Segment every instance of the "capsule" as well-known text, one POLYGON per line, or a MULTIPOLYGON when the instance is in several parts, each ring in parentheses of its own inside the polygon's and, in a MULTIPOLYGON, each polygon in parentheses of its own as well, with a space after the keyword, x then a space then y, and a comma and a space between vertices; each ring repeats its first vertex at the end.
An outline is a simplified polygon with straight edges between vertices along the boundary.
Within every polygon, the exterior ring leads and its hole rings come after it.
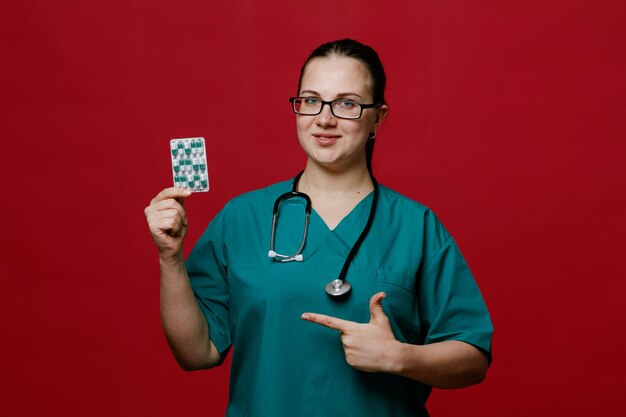
POLYGON ((172 142, 171 145, 171 152, 173 156, 177 156, 178 151, 177 146, 175 142, 172 142))
POLYGON ((203 188, 207 188, 208 184, 208 182, 206 178, 205 174, 200 174, 200 180, 203 188))
POLYGON ((179 163, 177 159, 174 159, 172 162, 174 171, 177 173, 181 170, 180 169, 179 163))
POLYGON ((184 144, 184 148, 186 155, 190 155, 191 153, 191 147, 189 141, 185 141, 184 144))
POLYGON ((188 175, 187 178, 187 183, 190 188, 193 188, 195 184, 194 185, 194 180, 192 175, 188 175))

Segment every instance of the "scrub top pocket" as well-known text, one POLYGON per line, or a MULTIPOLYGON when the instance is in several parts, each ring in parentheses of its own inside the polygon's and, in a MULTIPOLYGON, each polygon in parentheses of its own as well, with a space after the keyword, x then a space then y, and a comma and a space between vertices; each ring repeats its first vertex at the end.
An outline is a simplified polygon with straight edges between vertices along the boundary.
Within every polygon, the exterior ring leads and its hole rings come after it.
POLYGON ((385 270, 378 270, 375 281, 375 285, 376 291, 382 291, 386 293, 387 297, 383 299, 382 303, 384 312, 389 318, 394 334, 399 341, 407 343, 416 343, 419 341, 420 325, 419 311, 415 294, 415 278, 404 273, 400 272, 385 270))

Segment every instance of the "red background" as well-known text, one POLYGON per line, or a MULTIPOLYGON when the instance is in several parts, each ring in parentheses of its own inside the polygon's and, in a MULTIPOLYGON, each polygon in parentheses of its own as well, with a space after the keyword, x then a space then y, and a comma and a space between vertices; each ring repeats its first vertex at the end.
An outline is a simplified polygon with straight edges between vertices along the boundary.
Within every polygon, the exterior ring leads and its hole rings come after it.
POLYGON ((435 391, 429 403, 432 415, 497 416, 622 416, 625 335, 626 263, 626 3, 622 1, 410 1, 391 3, 355 0, 337 2, 77 1, 6 1, 0 5, 2 153, 2 215, 0 314, 0 416, 220 416, 227 401, 227 366, 208 372, 186 373, 178 369, 160 332, 157 259, 142 210, 156 192, 171 183, 168 150, 170 137, 206 136, 212 191, 188 199, 191 228, 186 245, 187 252, 214 214, 234 195, 293 176, 304 164, 287 98, 295 93, 299 68, 309 52, 323 41, 350 36, 377 48, 387 69, 390 116, 379 132, 375 168, 379 181, 435 209, 459 243, 489 304, 495 325, 494 362, 485 383, 463 391, 435 391))

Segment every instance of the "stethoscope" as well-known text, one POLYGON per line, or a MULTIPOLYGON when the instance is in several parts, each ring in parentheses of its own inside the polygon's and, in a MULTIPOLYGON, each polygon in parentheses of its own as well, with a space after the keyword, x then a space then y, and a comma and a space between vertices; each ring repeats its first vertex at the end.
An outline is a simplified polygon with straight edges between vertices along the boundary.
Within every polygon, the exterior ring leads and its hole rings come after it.
MULTIPOLYGON (((302 262, 304 259, 302 252, 305 246, 310 219, 311 207, 311 202, 310 198, 307 194, 297 191, 297 186, 300 178, 304 171, 301 171, 295 178, 293 183, 292 190, 279 196, 276 200, 273 207, 272 229, 271 229, 269 257, 278 262, 289 262, 293 261, 302 262), (305 210, 305 221, 303 234, 301 244, 296 253, 289 255, 278 254, 274 249, 275 232, 279 209, 282 203, 293 198, 302 198, 306 201, 305 210)), ((331 281, 325 286, 326 293, 333 298, 344 298, 351 292, 351 284, 345 279, 348 269, 360 246, 370 230, 376 211, 378 195, 378 185, 373 175, 370 175, 374 188, 372 202, 367 222, 363 230, 354 245, 351 249, 345 261, 338 278, 331 281)))

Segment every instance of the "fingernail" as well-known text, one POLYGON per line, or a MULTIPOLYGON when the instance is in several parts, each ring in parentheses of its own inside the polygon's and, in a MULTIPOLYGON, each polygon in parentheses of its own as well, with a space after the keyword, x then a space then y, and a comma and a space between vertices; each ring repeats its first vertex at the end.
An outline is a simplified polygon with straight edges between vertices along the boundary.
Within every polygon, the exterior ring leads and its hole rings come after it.
POLYGON ((184 196, 188 196, 192 194, 191 190, 186 189, 183 193, 184 196))
POLYGON ((305 313, 304 312, 301 316, 302 319, 307 320, 310 318, 309 314, 305 313))

